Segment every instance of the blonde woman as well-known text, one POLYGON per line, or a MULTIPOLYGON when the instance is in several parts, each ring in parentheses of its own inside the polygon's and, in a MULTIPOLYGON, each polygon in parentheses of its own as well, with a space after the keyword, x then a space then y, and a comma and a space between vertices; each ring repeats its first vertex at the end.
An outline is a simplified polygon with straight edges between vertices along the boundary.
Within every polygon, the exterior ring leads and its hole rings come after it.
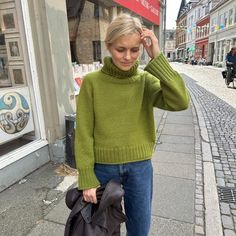
POLYGON ((75 151, 77 167, 79 172, 78 188, 83 190, 83 196, 85 201, 97 204, 96 188, 112 179, 121 183, 125 191, 124 200, 125 212, 128 218, 126 226, 128 236, 147 236, 150 228, 153 173, 151 159, 155 142, 155 130, 153 112, 153 107, 157 107, 165 110, 178 111, 186 109, 189 104, 189 96, 181 76, 173 70, 164 56, 160 51, 157 38, 151 30, 142 27, 139 19, 126 14, 122 14, 113 20, 108 27, 105 42, 111 56, 104 58, 104 66, 98 71, 89 73, 84 79, 78 99, 76 125, 75 151), (138 69, 138 60, 142 44, 151 59, 143 71, 138 69))

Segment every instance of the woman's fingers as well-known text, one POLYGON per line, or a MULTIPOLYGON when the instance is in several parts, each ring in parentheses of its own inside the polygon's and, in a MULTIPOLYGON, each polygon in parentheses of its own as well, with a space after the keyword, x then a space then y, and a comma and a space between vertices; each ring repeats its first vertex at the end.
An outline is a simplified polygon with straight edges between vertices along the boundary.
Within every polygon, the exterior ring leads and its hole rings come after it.
POLYGON ((83 190, 83 195, 84 201, 89 202, 96 204, 97 203, 96 192, 96 188, 92 188, 92 189, 83 190))
POLYGON ((152 58, 156 57, 160 52, 159 46, 158 44, 158 40, 153 31, 145 28, 144 27, 141 33, 140 32, 141 38, 141 40, 149 56, 152 58))

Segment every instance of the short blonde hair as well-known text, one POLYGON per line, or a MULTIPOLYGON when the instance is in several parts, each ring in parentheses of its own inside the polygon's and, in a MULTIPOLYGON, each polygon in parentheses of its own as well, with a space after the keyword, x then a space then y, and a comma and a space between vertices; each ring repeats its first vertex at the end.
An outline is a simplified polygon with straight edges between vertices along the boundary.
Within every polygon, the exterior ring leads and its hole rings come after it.
POLYGON ((122 13, 124 14, 119 15, 114 19, 112 21, 108 27, 107 30, 106 34, 105 41, 107 47, 111 44, 117 39, 122 36, 134 33, 140 33, 142 30, 142 25, 140 21, 137 17, 134 17, 126 13, 122 13))

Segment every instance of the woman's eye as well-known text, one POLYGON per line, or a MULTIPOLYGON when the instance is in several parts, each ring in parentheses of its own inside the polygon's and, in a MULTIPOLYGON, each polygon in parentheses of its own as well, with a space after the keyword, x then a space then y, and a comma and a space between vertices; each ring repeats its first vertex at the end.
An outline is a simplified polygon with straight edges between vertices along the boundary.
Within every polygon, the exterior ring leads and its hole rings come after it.
POLYGON ((130 50, 133 52, 138 52, 139 50, 139 48, 135 48, 135 49, 130 50))
POLYGON ((115 49, 119 52, 124 52, 124 49, 115 49))

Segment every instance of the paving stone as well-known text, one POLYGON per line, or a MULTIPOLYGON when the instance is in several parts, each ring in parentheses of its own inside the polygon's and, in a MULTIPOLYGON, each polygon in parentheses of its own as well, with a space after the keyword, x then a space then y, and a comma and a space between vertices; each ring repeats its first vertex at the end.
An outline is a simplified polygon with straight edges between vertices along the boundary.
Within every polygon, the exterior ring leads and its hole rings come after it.
POLYGON ((202 226, 196 225, 195 226, 195 234, 196 236, 203 235, 204 235, 204 228, 202 226))
POLYGON ((225 180, 222 178, 217 178, 217 186, 225 187, 226 183, 225 185, 225 180))
POLYGON ((214 164, 215 169, 218 170, 222 170, 223 168, 222 169, 222 164, 214 164))
POLYGON ((64 235, 64 225, 57 224, 52 222, 45 221, 41 221, 29 234, 26 235, 29 236, 62 236, 64 235))
POLYGON ((175 178, 166 176, 154 175, 154 189, 155 193, 153 196, 153 214, 165 218, 169 218, 190 223, 194 223, 194 181, 185 179, 175 178), (169 204, 174 202, 176 204, 169 204), (158 182, 158 184, 155 183, 158 182))
POLYGON ((204 224, 203 218, 199 217, 196 217, 195 221, 197 225, 203 226, 204 224))
MULTIPOLYGON (((236 210, 231 210, 232 213, 235 217, 236 215, 236 210)), ((231 204, 230 207, 232 208, 231 204)), ((236 206, 235 205, 235 207, 236 207, 236 206)), ((234 209, 235 209, 235 208, 234 207, 234 209)))
POLYGON ((234 229, 234 225, 233 222, 232 217, 224 215, 222 215, 222 221, 224 228, 229 229, 234 229))
POLYGON ((220 203, 221 210, 222 214, 226 215, 230 215, 231 213, 229 204, 225 203, 220 203))
POLYGON ((225 229, 224 232, 224 236, 236 236, 236 235, 235 231, 227 229, 225 229))
POLYGON ((153 216, 152 218, 152 222, 151 229, 149 235, 150 236, 190 236, 194 235, 193 233, 194 229, 194 225, 192 224, 187 223, 173 220, 174 219, 169 219, 158 217, 153 216))

